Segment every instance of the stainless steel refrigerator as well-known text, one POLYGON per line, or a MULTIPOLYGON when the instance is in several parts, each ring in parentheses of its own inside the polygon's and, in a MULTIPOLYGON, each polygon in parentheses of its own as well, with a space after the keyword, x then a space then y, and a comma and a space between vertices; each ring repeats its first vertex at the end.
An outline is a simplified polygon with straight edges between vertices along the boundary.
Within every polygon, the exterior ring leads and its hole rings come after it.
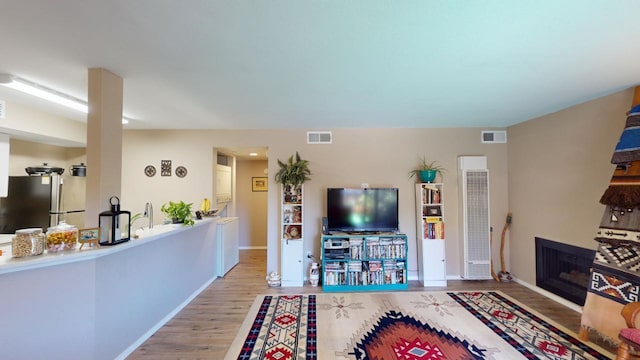
POLYGON ((47 176, 10 176, 8 184, 8 196, 0 199, 0 233, 7 234, 13 234, 17 229, 30 228, 42 228, 45 232, 48 227, 57 225, 67 212, 79 212, 84 210, 63 211, 61 207, 62 193, 62 176, 57 174, 52 174, 47 176))

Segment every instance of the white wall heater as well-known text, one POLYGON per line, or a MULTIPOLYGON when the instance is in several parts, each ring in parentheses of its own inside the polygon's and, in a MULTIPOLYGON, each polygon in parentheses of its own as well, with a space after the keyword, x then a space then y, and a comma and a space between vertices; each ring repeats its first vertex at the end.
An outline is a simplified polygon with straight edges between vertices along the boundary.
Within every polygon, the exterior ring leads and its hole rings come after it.
POLYGON ((463 279, 470 280, 491 279, 490 262, 491 262, 489 188, 489 172, 487 168, 487 161, 485 156, 458 156, 458 167, 459 197, 461 203, 459 204, 460 218, 460 241, 462 272, 463 279))

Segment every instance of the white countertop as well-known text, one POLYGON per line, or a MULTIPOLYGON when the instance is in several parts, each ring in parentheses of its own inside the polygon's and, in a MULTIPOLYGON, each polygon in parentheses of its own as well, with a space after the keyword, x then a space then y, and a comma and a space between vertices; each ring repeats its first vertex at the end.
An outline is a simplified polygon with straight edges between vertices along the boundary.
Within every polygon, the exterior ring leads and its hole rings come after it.
MULTIPOLYGON (((111 246, 103 246, 96 248, 84 246, 82 250, 79 250, 79 243, 74 250, 52 253, 45 252, 41 255, 17 258, 13 258, 11 254, 11 244, 12 234, 0 234, 0 248, 2 251, 0 258, 0 275, 8 273, 39 268, 92 259, 123 251, 131 248, 143 245, 171 234, 191 228, 190 226, 184 226, 181 224, 168 224, 164 225, 154 225, 153 229, 143 231, 141 237, 137 239, 132 239, 126 242, 111 246)), ((209 217, 201 220, 195 220, 194 227, 202 225, 211 221, 217 221, 217 217, 209 217)))

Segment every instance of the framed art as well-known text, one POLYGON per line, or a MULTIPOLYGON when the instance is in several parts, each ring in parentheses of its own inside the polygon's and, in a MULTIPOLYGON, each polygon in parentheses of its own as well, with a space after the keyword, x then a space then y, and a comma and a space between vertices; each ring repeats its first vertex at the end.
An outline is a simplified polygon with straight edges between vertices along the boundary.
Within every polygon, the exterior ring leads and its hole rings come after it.
POLYGON ((252 191, 255 192, 264 192, 268 191, 268 178, 266 177, 252 177, 252 191))
POLYGON ((83 248, 84 244, 91 244, 91 246, 99 247, 100 229, 96 227, 97 228, 90 228, 80 229, 79 232, 78 241, 81 245, 80 246, 80 250, 83 248))
POLYGON ((426 206, 424 210, 424 216, 442 216, 441 207, 439 206, 426 206))

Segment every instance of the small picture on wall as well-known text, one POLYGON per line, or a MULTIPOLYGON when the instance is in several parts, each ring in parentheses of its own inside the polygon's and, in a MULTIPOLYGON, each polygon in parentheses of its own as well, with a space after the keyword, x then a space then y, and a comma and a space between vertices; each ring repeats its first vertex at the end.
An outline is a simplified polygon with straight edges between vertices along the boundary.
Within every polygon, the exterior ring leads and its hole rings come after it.
POLYGON ((268 191, 268 178, 266 177, 252 177, 252 191, 255 192, 264 192, 268 191))

